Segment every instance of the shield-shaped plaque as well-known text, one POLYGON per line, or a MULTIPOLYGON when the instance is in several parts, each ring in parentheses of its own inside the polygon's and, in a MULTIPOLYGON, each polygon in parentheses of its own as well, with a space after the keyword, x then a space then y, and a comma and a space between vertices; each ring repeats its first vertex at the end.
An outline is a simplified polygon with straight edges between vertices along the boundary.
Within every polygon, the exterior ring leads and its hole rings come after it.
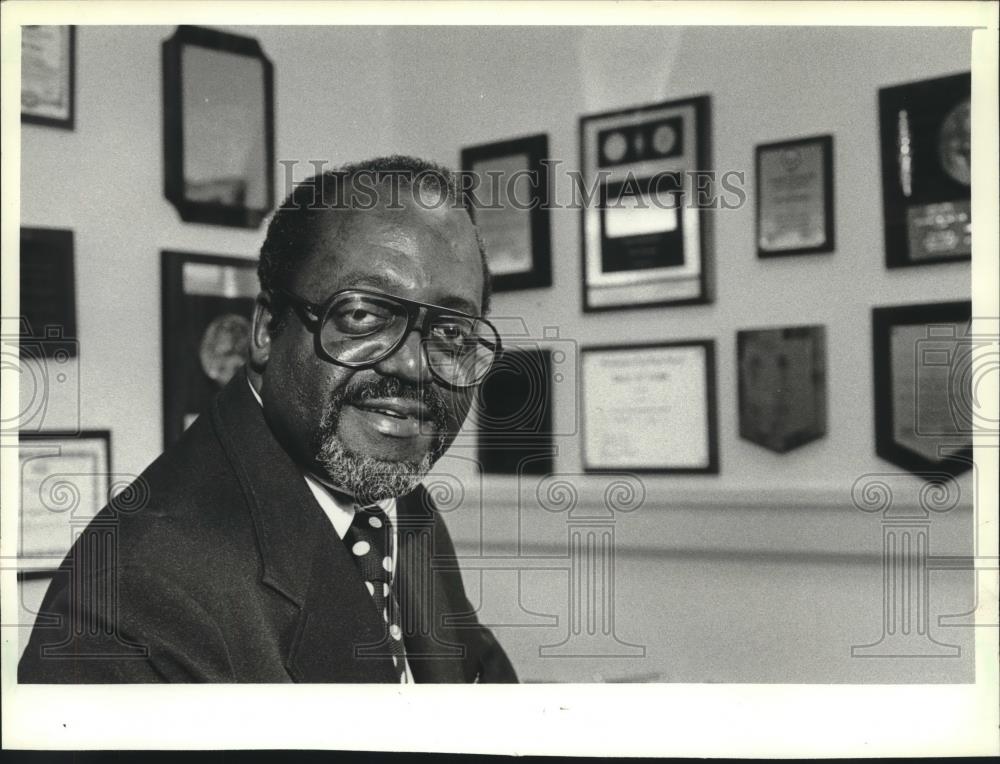
POLYGON ((973 396, 972 383, 973 362, 979 341, 969 330, 972 303, 966 301, 876 308, 872 310, 876 447, 879 456, 896 465, 916 473, 939 478, 942 473, 954 476, 970 468, 972 463, 973 396))
POLYGON ((740 331, 737 335, 737 347, 739 376, 740 437, 779 453, 784 453, 826 435, 826 391, 825 330, 823 326, 800 326, 740 331))

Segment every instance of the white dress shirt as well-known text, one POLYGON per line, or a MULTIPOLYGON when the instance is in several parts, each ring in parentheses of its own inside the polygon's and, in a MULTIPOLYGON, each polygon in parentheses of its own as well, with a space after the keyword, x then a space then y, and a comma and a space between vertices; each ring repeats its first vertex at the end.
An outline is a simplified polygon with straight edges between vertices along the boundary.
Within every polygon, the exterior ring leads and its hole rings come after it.
MULTIPOLYGON (((331 523, 338 537, 342 540, 353 522, 355 512, 362 506, 354 501, 345 501, 310 473, 303 473, 306 484, 331 523)), ((389 498, 376 503, 389 518, 392 531, 391 547, 392 571, 397 570, 398 531, 396 525, 396 498, 389 498)), ((404 675, 402 681, 406 683, 413 683, 413 678, 404 652, 404 675)), ((247 377, 247 382, 256 401, 262 406, 262 399, 247 377)), ((343 490, 342 495, 343 499, 349 499, 351 496, 349 492, 343 490)))

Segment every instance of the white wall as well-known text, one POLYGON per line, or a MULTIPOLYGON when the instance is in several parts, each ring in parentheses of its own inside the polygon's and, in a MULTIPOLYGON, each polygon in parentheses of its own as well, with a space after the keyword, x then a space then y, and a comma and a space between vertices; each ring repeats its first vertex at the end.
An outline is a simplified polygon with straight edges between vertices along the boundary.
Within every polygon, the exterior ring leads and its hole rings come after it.
MULTIPOLYGON (((762 261, 755 257, 752 205, 715 215, 716 298, 712 305, 590 314, 581 313, 579 210, 552 212, 554 288, 496 295, 494 315, 523 317, 532 331, 558 325, 562 339, 587 344, 713 337, 717 354, 721 475, 649 478, 643 511, 619 520, 621 634, 652 646, 642 664, 538 660, 539 628, 499 629, 528 678, 620 677, 699 680, 836 681, 903 670, 891 662, 879 668, 845 658, 843 624, 878 606, 879 522, 850 506, 850 487, 862 474, 895 470, 874 455, 870 310, 876 305, 969 298, 968 263, 886 271, 883 254, 877 128, 878 87, 970 69, 969 31, 936 29, 520 28, 235 28, 258 39, 275 66, 277 159, 299 161, 296 179, 308 173, 311 158, 339 162, 394 152, 412 153, 454 165, 462 146, 547 131, 552 156, 577 169, 579 115, 706 93, 712 97, 713 157, 718 170, 743 170, 752 189, 754 144, 819 133, 834 134, 836 253, 762 261), (825 323, 828 346, 829 435, 780 457, 737 437, 735 332, 745 327, 825 323), (817 557, 801 554, 822 539, 817 557), (766 555, 752 544, 766 538, 766 555)), ((24 125, 22 132, 22 225, 72 228, 76 234, 81 425, 111 429, 115 471, 137 473, 159 453, 162 444, 159 251, 173 249, 254 257, 264 232, 183 223, 163 196, 160 45, 173 28, 82 28, 78 29, 77 128, 71 132, 24 125)), ((511 554, 518 530, 517 488, 510 480, 484 481, 485 505, 456 511, 454 524, 461 548, 478 550, 478 517, 485 517, 486 541, 511 554)), ((532 579, 553 574, 529 573, 524 586, 540 612, 566 612, 560 585, 532 579)), ((566 520, 538 524, 529 537, 543 555, 565 547, 566 520)), ((914 677, 966 676, 971 648, 960 663, 905 664, 914 677)), ((555 393, 557 427, 571 427, 576 414, 573 374, 555 393)), ((559 441, 558 473, 580 471, 579 441, 570 435, 559 441)), ((969 552, 969 515, 946 517, 954 554, 969 552)), ((72 425, 76 407, 64 396, 52 399, 47 427, 72 425)), ((459 451, 440 469, 471 485, 477 477, 459 451)), ((588 501, 601 494, 603 478, 573 478, 588 501)), ((955 574, 940 574, 953 604, 967 595, 955 574)), ((912 478, 901 483, 910 493, 920 486, 912 478)), ((967 504, 971 480, 961 481, 967 504)), ((286 191, 279 167, 279 195, 286 191)))

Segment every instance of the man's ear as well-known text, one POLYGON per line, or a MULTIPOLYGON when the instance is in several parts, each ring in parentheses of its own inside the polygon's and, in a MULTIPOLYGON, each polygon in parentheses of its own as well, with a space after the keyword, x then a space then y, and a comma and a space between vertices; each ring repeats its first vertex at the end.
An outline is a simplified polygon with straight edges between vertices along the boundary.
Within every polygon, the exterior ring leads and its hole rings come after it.
POLYGON ((262 373, 269 360, 271 345, 271 325, 274 319, 270 297, 266 292, 262 291, 256 295, 252 321, 250 349, 249 359, 251 368, 258 373, 262 373))

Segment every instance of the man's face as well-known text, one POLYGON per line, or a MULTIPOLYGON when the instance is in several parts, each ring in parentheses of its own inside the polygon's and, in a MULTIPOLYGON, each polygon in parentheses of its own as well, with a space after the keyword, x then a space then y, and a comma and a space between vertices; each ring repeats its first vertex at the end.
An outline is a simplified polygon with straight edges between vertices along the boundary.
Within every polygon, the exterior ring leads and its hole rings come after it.
MULTIPOLYGON (((255 359, 263 369, 261 394, 267 421, 291 455, 321 477, 369 502, 411 491, 453 439, 469 411, 473 390, 454 390, 438 382, 427 368, 417 331, 412 331, 398 350, 369 369, 352 370, 324 361, 316 355, 313 336, 293 312, 277 332, 255 330, 255 359)), ((474 230, 465 212, 447 205, 437 209, 422 208, 403 190, 403 210, 379 208, 357 212, 329 211, 314 227, 309 250, 289 289, 313 303, 321 304, 337 290, 362 287, 479 316, 484 276, 474 230)))

